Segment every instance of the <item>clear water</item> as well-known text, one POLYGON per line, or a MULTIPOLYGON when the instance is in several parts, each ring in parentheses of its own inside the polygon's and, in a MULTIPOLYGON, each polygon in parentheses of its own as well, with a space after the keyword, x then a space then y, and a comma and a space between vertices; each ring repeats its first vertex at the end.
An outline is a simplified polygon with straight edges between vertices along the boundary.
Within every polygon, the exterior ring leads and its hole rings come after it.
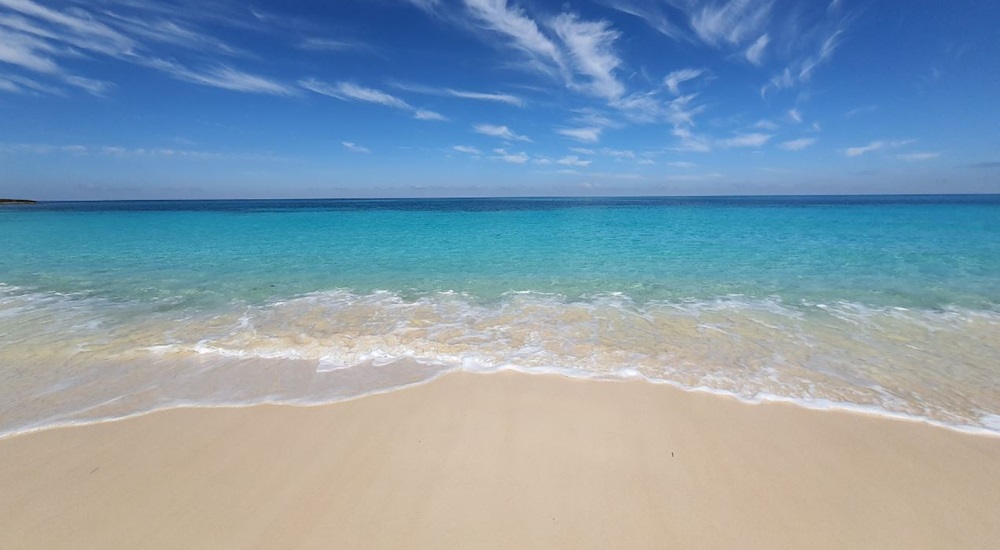
POLYGON ((800 197, 657 199, 483 199, 351 201, 237 201, 54 203, 0 208, 0 434, 130 415, 165 407, 270 402, 322 403, 424 382, 450 370, 553 372, 592 378, 635 377, 734 395, 750 401, 781 399, 819 407, 845 407, 923 419, 959 428, 1000 432, 1000 196, 923 196, 919 197, 800 197))

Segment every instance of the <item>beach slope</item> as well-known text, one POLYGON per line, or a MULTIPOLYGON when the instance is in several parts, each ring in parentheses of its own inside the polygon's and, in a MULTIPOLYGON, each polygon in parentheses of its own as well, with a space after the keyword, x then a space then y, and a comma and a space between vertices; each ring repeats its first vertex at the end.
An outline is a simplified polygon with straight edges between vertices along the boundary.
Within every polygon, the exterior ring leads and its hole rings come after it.
POLYGON ((811 411, 784 404, 747 405, 725 398, 637 382, 600 383, 512 373, 482 375, 459 373, 410 389, 319 407, 262 406, 230 409, 176 409, 111 423, 36 432, 0 440, 0 546, 9 549, 34 548, 575 548, 992 548, 1000 538, 1000 438, 963 434, 926 425, 841 412, 811 411))

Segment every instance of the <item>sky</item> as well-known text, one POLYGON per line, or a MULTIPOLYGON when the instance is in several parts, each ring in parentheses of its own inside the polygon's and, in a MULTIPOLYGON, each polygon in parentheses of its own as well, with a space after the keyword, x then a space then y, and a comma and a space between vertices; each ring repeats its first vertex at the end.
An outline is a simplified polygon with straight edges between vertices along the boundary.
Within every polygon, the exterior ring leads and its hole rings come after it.
POLYGON ((1000 2, 985 0, 831 0, 331 0, 327 1, 133 0, 0 0, 0 196, 49 200, 485 196, 575 196, 926 193, 1000 193, 1000 2))

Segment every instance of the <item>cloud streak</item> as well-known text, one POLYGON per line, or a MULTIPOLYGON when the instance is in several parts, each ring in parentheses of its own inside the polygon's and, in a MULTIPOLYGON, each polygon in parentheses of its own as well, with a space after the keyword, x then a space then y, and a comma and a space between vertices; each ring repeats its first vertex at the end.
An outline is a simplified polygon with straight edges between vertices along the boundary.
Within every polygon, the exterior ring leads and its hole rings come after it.
POLYGON ((371 153, 370 149, 356 144, 356 143, 344 141, 341 143, 343 147, 349 151, 357 153, 361 153, 366 154, 371 153))
POLYGON ((613 46, 620 34, 611 28, 609 23, 605 21, 590 22, 582 21, 575 14, 565 13, 560 15, 553 21, 552 26, 555 32, 569 51, 569 56, 577 72, 589 79, 587 84, 576 86, 588 93, 610 100, 619 99, 625 92, 624 85, 613 75, 622 62, 614 52, 613 46))
POLYGON ((531 142, 530 138, 526 136, 517 134, 505 125, 479 124, 473 125, 473 130, 477 133, 510 141, 520 141, 531 142))
POLYGON ((405 101, 397 97, 377 89, 364 87, 351 82, 344 81, 331 84, 312 78, 300 80, 298 83, 301 87, 315 93, 344 101, 352 101, 376 104, 395 109, 410 112, 418 120, 440 121, 447 120, 444 116, 432 111, 415 108, 405 101))
POLYGON ((597 143, 600 139, 602 128, 598 127, 584 127, 580 128, 574 128, 560 129, 556 130, 557 134, 585 143, 597 143))

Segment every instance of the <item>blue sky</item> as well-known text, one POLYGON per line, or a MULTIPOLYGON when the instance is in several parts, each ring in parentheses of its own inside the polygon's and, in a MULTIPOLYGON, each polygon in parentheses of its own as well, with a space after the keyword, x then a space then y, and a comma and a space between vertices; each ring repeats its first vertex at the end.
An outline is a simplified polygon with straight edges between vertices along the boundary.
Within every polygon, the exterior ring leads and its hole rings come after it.
POLYGON ((498 0, 370 0, 241 2, 224 0, 0 0, 0 196, 66 199, 569 195, 641 195, 1000 192, 1000 38, 1000 2, 983 1, 597 0, 558 2, 498 0))

